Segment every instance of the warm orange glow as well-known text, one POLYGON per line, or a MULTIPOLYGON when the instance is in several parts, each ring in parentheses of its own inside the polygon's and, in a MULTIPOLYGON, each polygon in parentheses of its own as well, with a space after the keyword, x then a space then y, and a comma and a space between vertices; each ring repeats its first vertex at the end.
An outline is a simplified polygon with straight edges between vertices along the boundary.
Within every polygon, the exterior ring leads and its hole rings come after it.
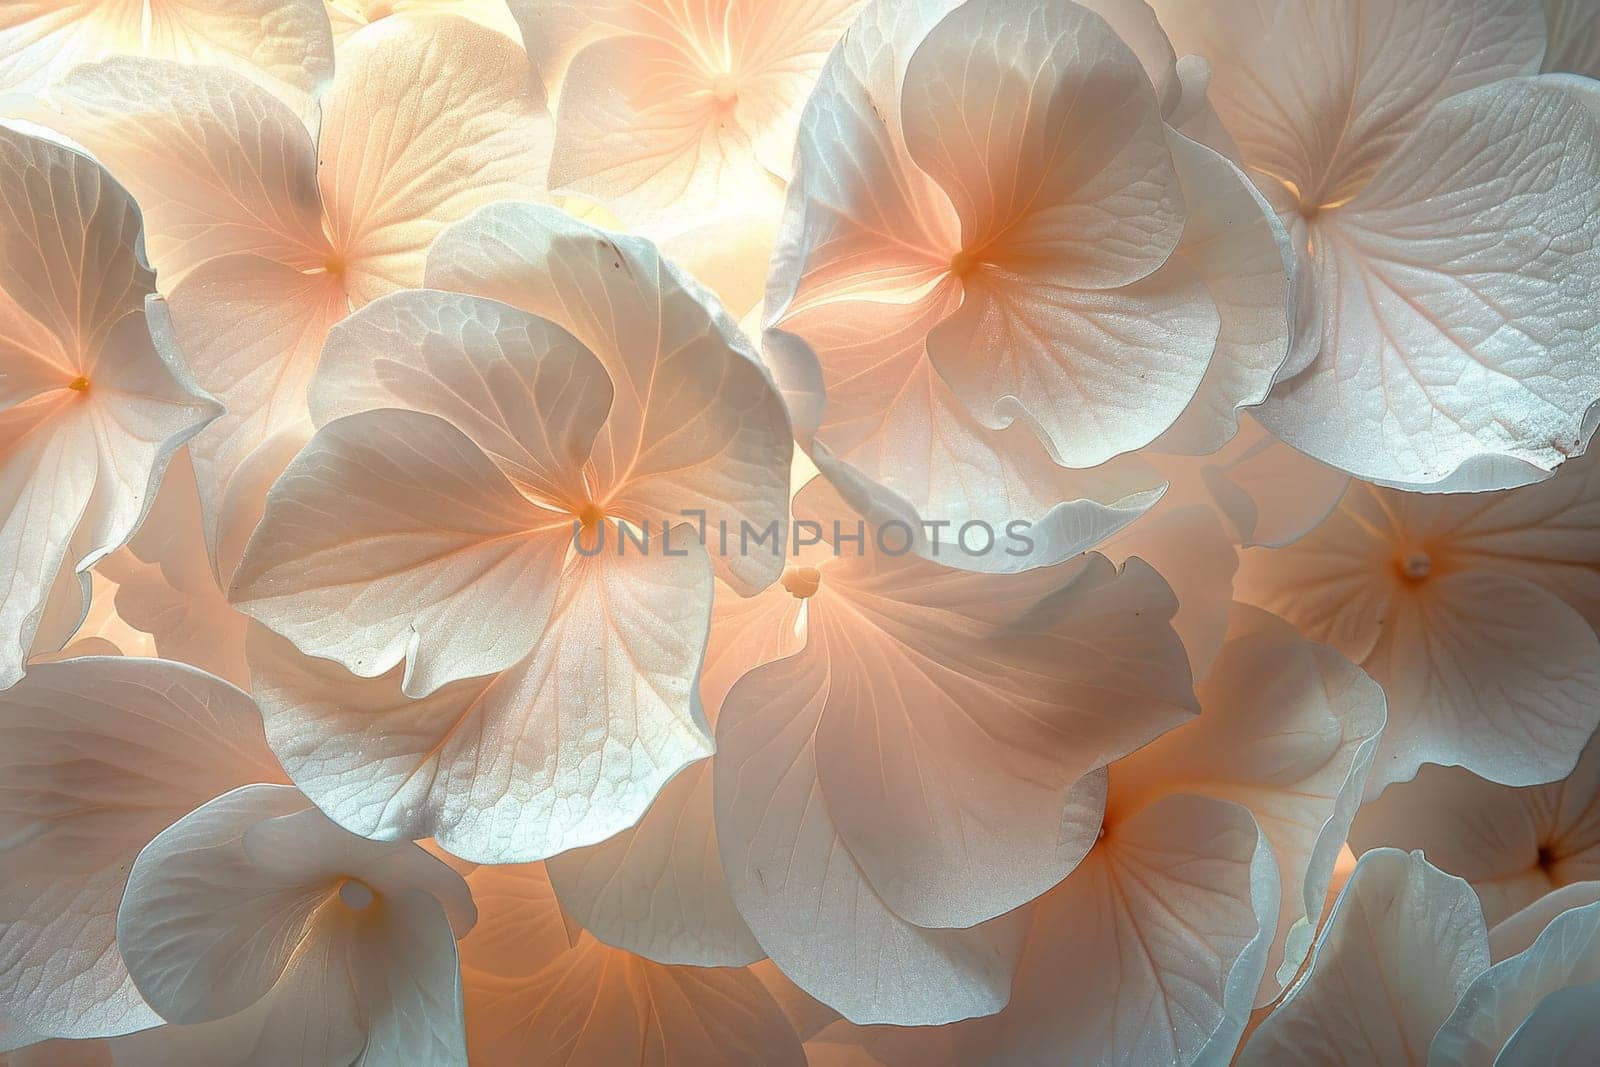
POLYGON ((90 382, 88 378, 84 376, 78 376, 68 383, 67 388, 80 392, 87 392, 90 387, 90 382))
POLYGON ((780 580, 785 589, 798 599, 806 599, 814 595, 821 586, 821 572, 815 567, 810 566, 788 567, 783 573, 780 580))

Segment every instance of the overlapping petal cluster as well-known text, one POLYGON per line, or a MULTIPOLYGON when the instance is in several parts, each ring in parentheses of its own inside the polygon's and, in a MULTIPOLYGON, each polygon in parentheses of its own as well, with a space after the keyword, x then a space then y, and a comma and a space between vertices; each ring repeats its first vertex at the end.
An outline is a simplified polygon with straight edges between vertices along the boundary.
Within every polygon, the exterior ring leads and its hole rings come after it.
POLYGON ((1589 452, 1600 411, 1600 8, 1581 0, 17 0, 0 14, 0 1064, 1024 1067, 1048 1064, 1593 1063, 1600 1049, 1600 463, 1589 452))

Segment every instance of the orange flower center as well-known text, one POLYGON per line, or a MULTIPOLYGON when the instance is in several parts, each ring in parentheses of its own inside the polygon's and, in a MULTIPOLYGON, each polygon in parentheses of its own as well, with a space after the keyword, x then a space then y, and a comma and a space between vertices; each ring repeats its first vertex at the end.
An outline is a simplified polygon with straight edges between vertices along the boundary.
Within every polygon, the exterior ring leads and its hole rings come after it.
POLYGON ((730 73, 717 73, 712 79, 711 92, 717 104, 724 108, 730 107, 737 102, 739 93, 737 79, 730 73))
POLYGON ((821 572, 814 566, 790 566, 784 571, 780 579, 781 584, 795 598, 803 600, 813 596, 821 586, 821 572))
POLYGON ((90 382, 88 378, 80 375, 69 382, 67 386, 68 389, 82 393, 88 392, 90 388, 90 382))
POLYGON ((1420 582, 1428 578, 1432 571, 1433 562, 1429 554, 1421 549, 1414 549, 1400 556, 1396 563, 1397 568, 1402 576, 1412 582, 1420 582))

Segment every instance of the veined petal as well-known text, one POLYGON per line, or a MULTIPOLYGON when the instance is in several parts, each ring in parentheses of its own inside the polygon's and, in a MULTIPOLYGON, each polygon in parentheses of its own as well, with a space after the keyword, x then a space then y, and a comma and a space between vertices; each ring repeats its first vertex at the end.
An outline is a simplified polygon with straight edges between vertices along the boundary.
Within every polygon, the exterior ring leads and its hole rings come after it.
POLYGON ((482 911, 484 928, 463 943, 463 976, 466 989, 468 1041, 472 1056, 487 1062, 536 1062, 578 1067, 607 1067, 619 1063, 645 1062, 666 1067, 738 1067, 753 1063, 800 1067, 806 1062, 799 1040, 782 1011, 754 975, 744 969, 664 966, 604 945, 582 932, 569 944, 551 941, 513 969, 502 966, 503 943, 497 946, 492 935, 561 929, 561 911, 542 868, 536 865, 480 867, 467 877, 482 911))
POLYGON ((1271 4, 1237 0, 1192 4, 1184 0, 1154 0, 1153 6, 1180 53, 1196 53, 1212 63, 1210 99, 1240 149, 1244 166, 1290 187, 1302 204, 1320 206, 1346 201, 1388 160, 1434 104, 1461 91, 1537 71, 1544 40, 1537 5, 1516 0, 1294 0, 1271 4))
POLYGON ((358 306, 389 290, 419 286, 428 247, 441 228, 498 199, 543 197, 549 118, 526 90, 531 76, 524 51, 508 38, 460 16, 405 16, 388 17, 356 33, 341 49, 339 73, 323 105, 317 171, 335 262, 345 271, 351 297, 358 306))
POLYGON ((190 446, 200 500, 205 549, 220 570, 219 548, 224 502, 245 459, 272 437, 283 432, 311 434, 306 394, 329 328, 348 313, 348 301, 338 278, 327 273, 305 273, 283 263, 253 255, 234 255, 206 261, 172 287, 167 302, 175 336, 194 375, 226 408, 224 415, 198 435, 190 446))
POLYGON ((718 724, 718 754, 713 763, 718 842, 734 899, 764 949, 791 980, 853 1021, 930 1025, 996 1012, 1006 1003, 1027 920, 1020 912, 965 930, 920 928, 896 916, 873 890, 840 837, 820 785, 813 740, 827 692, 826 674, 815 658, 801 654, 763 666, 745 676, 730 695, 718 724))
POLYGON ((269 492, 265 513, 234 576, 229 601, 313 654, 333 659, 362 677, 377 677, 404 660, 406 694, 421 697, 452 681, 495 673, 519 661, 537 644, 555 602, 558 581, 575 532, 572 520, 529 502, 468 437, 435 415, 381 408, 340 419, 321 429, 269 492), (487 623, 504 611, 509 625, 487 623))
POLYGON ((1580 881, 1552 890, 1522 909, 1492 925, 1490 929, 1490 948, 1492 961, 1499 963, 1528 949, 1554 918, 1570 910, 1600 901, 1600 881, 1580 881))
POLYGON ((1175 602, 1156 572, 1136 561, 1119 573, 1106 559, 1091 555, 1080 561, 1013 575, 953 573, 916 559, 848 558, 823 567, 820 592, 808 602, 808 645, 801 658, 818 662, 824 671, 823 708, 814 743, 821 787, 839 834, 879 897, 902 917, 923 926, 967 927, 1005 913, 1046 891, 1079 862, 1099 833, 1102 797, 1082 778, 1188 718, 1193 707, 1187 660, 1167 621, 1175 602))
POLYGON ((1397 783, 1366 805, 1351 832, 1350 843, 1358 851, 1382 845, 1424 850, 1435 865, 1472 883, 1492 927, 1558 887, 1600 878, 1600 744, 1590 740, 1569 776, 1548 784, 1515 788, 1487 781, 1458 767, 1425 767, 1414 782, 1397 783))
POLYGON ((1245 808, 1213 799, 1175 794, 1114 826, 1081 866, 1039 903, 1016 980, 1014 999, 1003 1014, 975 1032, 985 1037, 972 1048, 1018 1062, 1128 1062, 1227 1063, 1243 1028, 1264 964, 1279 893, 1270 849, 1245 808))
POLYGON ((1318 939, 1306 974, 1247 1041, 1237 1062, 1247 1067, 1291 1061, 1312 1064, 1341 1064, 1370 1056, 1373 1062, 1420 1065, 1427 1061, 1428 1045, 1464 990, 1488 965, 1487 937, 1480 909, 1467 883, 1433 869, 1421 855, 1382 849, 1363 856, 1318 939))
MULTIPOLYGON (((0 386, 0 577, 7 590, 0 613, 10 647, 0 654, 0 689, 14 682, 47 614, 76 626, 68 611, 48 612, 49 602, 69 609, 72 592, 61 569, 80 572, 130 538, 153 496, 172 453, 218 413, 217 406, 194 383, 174 353, 159 302, 150 303, 155 281, 140 252, 140 214, 131 197, 86 154, 0 125, 0 258, 8 265, 0 297, 0 334, 12 339, 7 349, 52 339, 0 386)), ((87 580, 80 584, 78 617, 86 606, 87 580)))
POLYGON ((521 35, 516 22, 504 0, 325 0, 335 42, 341 47, 349 37, 368 24, 391 16, 408 14, 417 15, 450 14, 466 17, 500 33, 514 41, 520 41, 521 35))
POLYGON ((1548 34, 1548 44, 1542 70, 1549 73, 1573 73, 1593 78, 1600 74, 1600 12, 1584 0, 1545 0, 1544 5, 1548 34))
POLYGON ((1289 625, 1263 612, 1236 607, 1231 632, 1210 675, 1197 687, 1202 711, 1196 720, 1159 738, 1112 768, 1112 805, 1128 805, 1135 797, 1181 790, 1238 804, 1249 810, 1272 848, 1282 892, 1259 1000, 1270 1003, 1294 976, 1308 951, 1339 854, 1358 807, 1385 718, 1384 694, 1359 667, 1330 649, 1304 640, 1289 625))
POLYGON ((603 366, 584 346, 558 325, 490 299, 424 290, 394 293, 368 305, 331 331, 309 399, 313 420, 320 426, 354 413, 381 408, 400 408, 437 415, 470 437, 522 491, 552 507, 580 510, 587 497, 582 471, 613 401, 613 388, 603 366))
MULTIPOLYGON (((1501 1050, 1546 997, 1568 987, 1600 984, 1600 904, 1589 904, 1564 913, 1552 921, 1527 950, 1486 970, 1469 986, 1432 1041, 1429 1056, 1431 1062, 1488 1067, 1501 1062, 1501 1050)), ((1591 991, 1588 1004, 1595 1003, 1591 991)))
POLYGON ((299 117, 285 104, 237 73, 155 59, 117 58, 75 69, 67 79, 41 94, 36 105, 21 112, 84 143, 137 198, 146 220, 146 243, 164 289, 169 292, 181 276, 208 259, 235 253, 255 254, 301 270, 322 265, 326 257, 312 139, 299 117))
POLYGON ((311 93, 334 74, 333 44, 328 16, 321 0, 148 0, 148 23, 143 51, 147 54, 193 63, 229 66, 257 79, 261 73, 304 93, 311 93))
POLYGON ((1151 84, 1137 58, 1104 21, 1074 6, 1025 4, 1010 0, 979 0, 956 7, 927 32, 907 63, 899 106, 909 158, 936 181, 959 214, 965 270, 1008 275, 998 283, 1016 287, 1110 288, 1141 280, 1163 264, 1176 246, 1183 228, 1184 201, 1151 84))
POLYGON ((400 1057, 426 1064, 459 1063, 466 1057, 452 917, 467 929, 476 917, 469 893, 458 875, 412 844, 367 842, 336 827, 292 788, 260 785, 240 788, 201 807, 156 836, 135 861, 118 915, 117 936, 139 989, 168 1020, 189 1024, 215 1023, 225 1028, 200 1038, 236 1048, 212 1051, 213 1062, 274 1063, 308 1048, 318 1060, 400 1057))
POLYGON ((87 1037, 125 1033, 159 1023, 130 981, 116 944, 115 916, 130 864, 140 849, 169 823, 215 796, 243 783, 283 781, 264 739, 256 707, 243 692, 187 666, 156 660, 97 657, 33 666, 21 682, 0 695, 0 794, 6 798, 0 823, 4 828, 0 922, 0 994, 8 1011, 41 1036, 87 1037))
POLYGON ((1177 419, 1153 444, 1158 450, 1197 455, 1214 454, 1238 431, 1240 409, 1262 403, 1289 355, 1294 314, 1293 274, 1295 261, 1287 230, 1247 177, 1222 155, 1180 134, 1169 131, 1168 138, 1188 209, 1183 234, 1174 254, 1191 265, 1204 282, 1221 320, 1216 345, 1197 391, 1177 419))
POLYGON ((366 681, 304 656, 264 631, 252 632, 249 656, 271 743, 295 782, 340 824, 357 833, 389 840, 433 836, 444 849, 477 863, 523 862, 603 840, 635 823, 667 781, 712 748, 693 688, 710 609, 711 581, 704 554, 686 547, 687 556, 604 555, 570 561, 544 631, 525 659, 495 676, 450 684, 417 701, 405 697, 398 672, 366 681))
POLYGON ((1539 480, 1585 447, 1587 413, 1600 399, 1600 376, 1590 356, 1600 342, 1600 319, 1587 282, 1600 272, 1600 90, 1580 78, 1547 76, 1509 81, 1464 93, 1433 107, 1348 203, 1317 218, 1312 225, 1323 318, 1323 349, 1307 370, 1278 386, 1257 414, 1273 433, 1316 458, 1368 480, 1413 490, 1454 491, 1506 488, 1539 480))
MULTIPOLYGON (((502 202, 443 232, 429 253, 428 286, 498 299, 562 326, 599 359, 611 377, 615 394, 608 420, 595 441, 592 457, 596 493, 623 509, 634 508, 657 524, 687 521, 699 512, 713 528, 724 522, 736 532, 744 522, 757 531, 785 524, 792 436, 781 401, 754 351, 715 298, 661 257, 650 242, 596 229, 550 208, 502 202)), ((774 580, 781 562, 760 554, 718 555, 712 557, 723 577, 742 593, 752 593, 774 580)))

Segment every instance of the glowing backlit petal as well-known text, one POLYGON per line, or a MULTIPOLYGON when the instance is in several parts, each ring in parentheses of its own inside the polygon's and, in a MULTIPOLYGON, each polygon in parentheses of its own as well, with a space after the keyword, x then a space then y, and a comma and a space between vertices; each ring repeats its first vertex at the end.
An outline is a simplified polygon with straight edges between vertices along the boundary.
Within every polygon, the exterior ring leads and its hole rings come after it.
POLYGON ((0 852, 4 903, 0 910, 0 991, 8 1010, 41 1036, 93 1037, 142 1029, 160 1022, 133 986, 118 951, 114 918, 129 866, 140 849, 167 825, 207 800, 241 784, 284 780, 264 740, 256 707, 244 693, 195 669, 166 661, 97 657, 33 666, 25 679, 0 697, 0 794, 5 797, 6 846, 0 852))
POLYGON ((427 1064, 461 1063, 465 1056, 455 939, 475 922, 476 910, 461 877, 414 845, 367 842, 336 827, 292 788, 257 784, 232 791, 191 812, 156 837, 134 863, 117 919, 117 939, 139 990, 164 1019, 178 1024, 215 1024, 190 1033, 212 1062, 267 1064, 295 1059, 308 1047, 318 1059, 400 1058, 427 1064))
POLYGON ((573 1067, 606 1067, 618 1063, 645 1062, 670 1067, 733 1067, 753 1063, 798 1067, 806 1062, 797 1036, 771 996, 751 973, 741 969, 664 966, 609 947, 575 928, 568 938, 559 903, 541 865, 479 867, 467 877, 480 909, 480 924, 462 945, 468 1040, 475 1061, 559 1063, 573 1067), (528 944, 529 950, 507 952, 508 945, 528 944))
MULTIPOLYGON (((1286 617, 1312 639, 1326 642, 1356 661, 1386 688, 1390 715, 1368 788, 1373 796, 1390 782, 1407 780, 1425 763, 1455 764, 1505 784, 1528 785, 1564 776, 1600 719, 1592 693, 1600 681, 1600 646, 1587 620, 1528 576, 1549 563, 1549 587, 1584 554, 1578 539, 1550 527, 1530 557, 1516 552, 1521 525, 1550 509, 1581 524, 1586 483, 1564 478, 1553 487, 1534 487, 1539 497, 1524 508, 1515 504, 1520 493, 1422 496, 1353 484, 1335 513, 1311 534, 1287 548, 1243 552, 1235 595, 1286 617)), ((1587 606, 1585 587, 1578 583, 1569 595, 1587 606)))
POLYGON ((1472 883, 1491 927, 1560 887, 1600 877, 1600 744, 1590 741, 1573 771, 1559 782, 1516 788, 1488 782, 1459 768, 1426 767, 1415 782, 1398 783, 1364 808, 1351 833, 1351 846, 1360 850, 1382 845, 1424 850, 1435 865, 1472 883))
POLYGON ((1552 921, 1527 950, 1488 969, 1469 986, 1433 1040, 1429 1056, 1439 1062, 1484 1067, 1507 1062, 1500 1057, 1503 1047, 1546 997, 1568 987, 1590 987, 1584 1002, 1591 1012, 1595 1002, 1595 987, 1600 981, 1600 904, 1589 904, 1566 912, 1552 921))
POLYGON ((406 693, 421 697, 457 679, 493 674, 523 659, 538 642, 556 600, 557 582, 574 535, 572 518, 527 500, 478 447, 450 423, 425 413, 380 409, 349 415, 322 428, 269 494, 267 510, 235 575, 229 599, 238 609, 274 627, 309 653, 333 659, 362 677, 377 677, 404 660, 406 693), (483 619, 515 610, 518 624, 484 629, 483 619))
MULTIPOLYGON (((737 534, 742 522, 759 531, 785 522, 792 441, 783 406, 757 356, 717 300, 666 260, 650 242, 597 229, 549 208, 502 202, 444 231, 429 253, 427 285, 501 300, 563 327, 598 359, 612 379, 615 400, 590 457, 594 492, 622 511, 655 524, 704 521, 712 530, 724 523, 737 534)), ((750 594, 776 579, 781 561, 766 553, 718 553, 712 557, 720 575, 742 593, 750 594)))
POLYGON ((498 199, 542 197, 550 125, 541 103, 526 95, 530 74, 523 50, 509 38, 459 16, 395 15, 358 32, 341 49, 339 72, 322 106, 317 175, 335 267, 344 271, 350 298, 358 306, 387 291, 420 285, 428 245, 443 227, 498 199))
POLYGON ((1317 941, 1306 975, 1246 1042, 1238 1061, 1244 1067, 1285 1062, 1337 1065, 1369 1057, 1374 1063, 1426 1064, 1429 1044, 1460 996, 1488 964, 1487 936, 1479 906, 1468 885, 1431 867, 1420 854, 1384 849, 1364 855, 1317 941))
POLYGON ((0 90, 36 90, 57 81, 75 65, 117 54, 142 55, 197 63, 225 65, 263 79, 276 79, 304 94, 333 73, 333 53, 329 24, 320 0, 132 0, 84 0, 66 5, 52 0, 17 0, 0 13, 0 90))
POLYGON ((6 360, 0 383, 0 612, 0 689, 17 681, 40 628, 60 641, 69 636, 88 607, 88 581, 61 574, 82 571, 132 536, 175 449, 218 414, 218 406, 195 385, 173 349, 168 324, 153 294, 154 278, 140 255, 140 214, 131 197, 87 156, 57 143, 0 125, 0 259, 7 267, 0 285, 0 353, 6 360))
POLYGON ((1384 721, 1384 696, 1375 682, 1334 650, 1304 640, 1280 619, 1241 606, 1235 608, 1231 631, 1211 674, 1197 688, 1202 710, 1197 720, 1163 736, 1113 767, 1114 793, 1125 795, 1177 788, 1238 804, 1251 811, 1270 845, 1283 893, 1260 999, 1270 1001, 1293 978, 1309 947, 1340 849, 1356 811, 1384 721))

